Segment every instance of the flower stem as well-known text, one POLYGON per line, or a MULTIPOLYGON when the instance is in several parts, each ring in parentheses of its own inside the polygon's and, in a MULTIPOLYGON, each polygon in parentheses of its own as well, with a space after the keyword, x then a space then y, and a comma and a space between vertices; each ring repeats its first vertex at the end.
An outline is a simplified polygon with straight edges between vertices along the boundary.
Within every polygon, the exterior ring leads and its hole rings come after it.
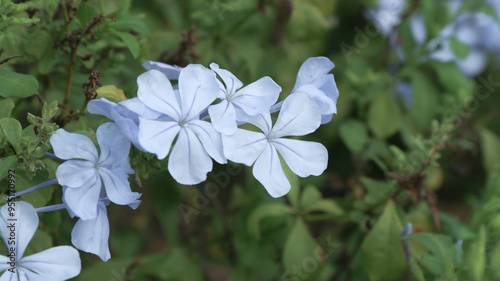
POLYGON ((30 192, 46 187, 51 185, 54 184, 58 183, 58 182, 57 178, 55 178, 31 187, 21 191, 17 192, 16 192, 15 196, 18 197, 30 192))
POLYGON ((54 211, 59 210, 66 209, 66 205, 63 203, 59 204, 53 205, 37 208, 35 209, 37 212, 38 213, 54 211))

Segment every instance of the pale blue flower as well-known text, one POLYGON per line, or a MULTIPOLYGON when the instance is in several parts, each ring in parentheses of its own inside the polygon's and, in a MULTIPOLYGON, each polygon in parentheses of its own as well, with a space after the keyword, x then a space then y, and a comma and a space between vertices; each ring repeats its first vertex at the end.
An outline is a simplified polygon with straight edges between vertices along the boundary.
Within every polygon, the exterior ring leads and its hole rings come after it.
POLYGON ((104 123, 97 129, 96 136, 101 151, 100 157, 93 142, 86 136, 67 132, 63 129, 57 130, 50 140, 56 156, 66 161, 57 168, 56 174, 59 184, 63 186, 63 193, 64 201, 75 215, 85 220, 95 218, 97 214, 97 207, 102 188, 111 202, 121 205, 137 204, 140 194, 131 191, 127 176, 134 173, 130 166, 128 156, 130 148, 130 142, 121 133, 115 123, 104 123))
POLYGON ((221 77, 225 85, 220 84, 220 92, 219 97, 222 101, 215 105, 211 105, 208 109, 211 121, 215 129, 223 134, 230 135, 236 131, 237 127, 237 121, 246 116, 254 116, 260 113, 269 112, 270 107, 277 101, 282 88, 274 82, 270 77, 264 77, 242 88, 243 83, 230 72, 224 69, 220 69, 217 64, 213 63, 209 66, 213 70, 221 77))
POLYGON ((170 153, 168 164, 168 170, 175 180, 182 184, 197 184, 205 180, 208 172, 212 170, 212 158, 219 163, 223 164, 227 161, 223 155, 221 134, 215 130, 211 123, 199 119, 200 113, 208 107, 219 95, 219 87, 214 72, 207 69, 200 65, 189 65, 180 72, 178 90, 174 90, 170 82, 164 74, 156 70, 151 70, 138 77, 138 97, 145 105, 162 114, 157 120, 151 120, 141 116, 139 126, 139 143, 149 152, 156 154, 159 159, 163 159, 170 153), (177 136, 177 140, 170 151, 173 141, 177 136))
POLYGON ((300 92, 305 93, 314 100, 321 111, 321 125, 331 121, 333 114, 337 114, 337 109, 336 105, 339 93, 333 74, 328 74, 336 65, 329 59, 325 57, 311 57, 306 60, 299 69, 294 87, 292 91, 292 94, 300 92))
POLYGON ((109 221, 107 215, 106 205, 110 203, 100 200, 98 204, 97 213, 95 218, 87 220, 79 219, 73 229, 71 234, 72 238, 71 241, 74 246, 80 250, 94 254, 100 257, 104 262, 112 258, 109 250, 108 241, 110 233, 109 221))
POLYGON ((144 116, 149 119, 155 119, 162 115, 146 106, 137 98, 134 98, 119 102, 118 104, 110 101, 104 98, 90 101, 87 106, 89 113, 102 115, 114 121, 123 135, 127 138, 141 151, 145 151, 138 141, 138 134, 139 130, 138 126, 139 120, 139 116, 144 116))
POLYGON ((375 24, 380 33, 385 36, 389 36, 395 28, 401 23, 401 19, 402 15, 405 10, 407 2, 406 0, 379 0, 376 7, 365 10, 365 17, 367 20, 374 21, 375 24))
POLYGON ((180 73, 183 68, 176 65, 171 65, 164 63, 153 61, 145 61, 142 65, 143 68, 147 70, 157 70, 165 74, 169 80, 178 80, 180 73))
POLYGON ((500 25, 497 20, 491 16, 481 12, 464 12, 457 17, 453 22, 442 30, 439 37, 429 42, 429 48, 431 51, 429 58, 443 62, 455 62, 461 70, 467 76, 472 77, 476 76, 482 72, 488 63, 488 54, 491 52, 499 53, 500 47, 500 25), (452 48, 452 38, 469 49, 467 54, 463 57, 457 55, 452 48))
POLYGON ((0 272, 5 271, 0 278, 0 280, 9 280, 13 281, 28 280, 66 280, 77 276, 81 270, 81 262, 78 251, 72 247, 68 246, 60 246, 51 248, 29 256, 22 257, 39 224, 38 216, 34 208, 26 202, 19 201, 15 202, 14 211, 9 211, 8 204, 3 205, 0 211, 0 231, 3 241, 7 248, 8 256, 0 255, 0 272), (15 240, 9 240, 11 236, 15 240), (10 216, 12 212, 15 216, 10 216), (15 233, 13 237, 11 232, 15 233))
POLYGON ((279 197, 285 195, 291 187, 282 167, 278 155, 278 151, 290 170, 302 178, 312 175, 321 175, 327 166, 328 156, 327 150, 321 143, 282 138, 286 136, 302 136, 313 132, 320 126, 321 112, 313 100, 306 94, 298 92, 291 95, 284 101, 276 123, 272 128, 270 113, 260 114, 247 120, 261 129, 262 133, 239 129, 232 135, 223 137, 224 147, 224 152, 229 160, 249 166, 253 164, 253 175, 266 189, 272 197, 279 197))

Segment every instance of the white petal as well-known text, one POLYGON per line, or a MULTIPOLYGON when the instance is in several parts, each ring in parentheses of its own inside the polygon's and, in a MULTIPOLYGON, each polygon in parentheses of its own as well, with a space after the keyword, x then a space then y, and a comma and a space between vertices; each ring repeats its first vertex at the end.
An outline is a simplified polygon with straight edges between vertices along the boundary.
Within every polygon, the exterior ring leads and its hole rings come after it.
POLYGON ((56 175, 59 184, 70 187, 75 188, 79 187, 87 183, 87 181, 96 175, 95 164, 89 161, 75 160, 69 160, 59 165, 56 171, 56 175))
POLYGON ((147 106, 138 98, 132 98, 119 102, 118 104, 123 107, 137 115, 142 117, 146 119, 155 119, 159 118, 162 114, 159 112, 152 109, 147 106))
POLYGON ((192 120, 188 125, 187 129, 192 130, 196 136, 202 144, 206 152, 216 161, 221 164, 226 164, 227 160, 224 155, 221 134, 215 130, 214 126, 210 123, 205 121, 199 120, 192 120))
POLYGON ((167 115, 177 120, 180 120, 181 112, 176 96, 170 82, 164 74, 156 70, 151 70, 139 76, 137 80, 138 88, 138 97, 142 103, 154 110, 167 115))
POLYGON ((71 234, 72 238, 71 240, 74 246, 80 250, 98 255, 103 261, 107 261, 111 257, 108 244, 109 234, 110 234, 109 221, 107 217, 107 211, 104 203, 100 202, 98 208, 97 216, 91 220, 79 220, 74 227, 71 234))
POLYGON ((230 72, 224 69, 219 68, 218 64, 212 63, 211 62, 210 67, 210 68, 218 74, 224 82, 225 86, 225 97, 229 97, 232 95, 239 89, 243 86, 243 83, 234 75, 230 72))
POLYGON ((105 116, 109 119, 114 120, 112 116, 111 117, 111 112, 116 110, 117 107, 119 107, 117 104, 108 100, 103 97, 100 97, 102 98, 92 100, 88 102, 87 108, 88 112, 92 114, 96 114, 105 116))
POLYGON ((57 246, 59 247, 54 247, 33 255, 22 258, 20 265, 46 278, 42 280, 65 280, 77 276, 81 270, 81 262, 78 251, 74 248, 69 246, 57 246))
POLYGON ((21 259, 27 246, 38 227, 39 220, 36 212, 32 205, 26 202, 20 201, 11 202, 4 205, 0 209, 0 233, 5 245, 9 247, 15 247, 15 255, 17 260, 21 259), (15 246, 12 243, 8 243, 8 239, 13 231, 15 239, 9 241, 15 241, 15 246), (9 210, 9 206, 14 209, 9 210))
POLYGON ((318 76, 322 74, 325 74, 331 71, 336 65, 329 59, 325 57, 311 57, 306 60, 301 66, 298 72, 293 92, 297 88, 304 85, 309 84, 318 76))
POLYGON ((93 179, 89 180, 86 184, 82 186, 77 188, 73 188, 63 187, 63 193, 64 201, 67 206, 73 214, 83 219, 91 219, 95 217, 97 210, 97 206, 102 185, 100 177, 96 175, 93 179))
POLYGON ((281 110, 277 120, 270 134, 273 138, 285 136, 301 136, 315 131, 320 126, 321 118, 321 113, 315 102, 307 95, 303 93, 297 92, 286 98, 281 108, 281 110))
POLYGON ((98 127, 96 134, 97 141, 100 147, 100 158, 99 156, 98 166, 110 166, 124 162, 128 162, 128 158, 130 150, 130 141, 123 135, 118 127, 115 123, 108 122, 103 124, 98 127))
POLYGON ((233 135, 229 136, 223 136, 223 141, 224 153, 228 159, 234 162, 244 164, 248 166, 252 165, 261 153, 268 143, 265 135, 261 133, 246 130, 242 129, 238 129, 233 135))
POLYGON ((115 169, 109 170, 105 168, 100 168, 99 171, 107 196, 111 202, 116 204, 121 205, 135 204, 137 199, 141 196, 139 193, 131 191, 130 184, 128 180, 128 175, 121 169, 115 169))
POLYGON ((98 155, 97 150, 93 142, 87 137, 83 135, 79 134, 69 133, 63 129, 59 129, 50 137, 50 142, 54 150, 55 155, 60 158, 65 160, 70 159, 84 159, 95 163, 98 159, 98 155))
POLYGON ((279 94, 282 90, 280 86, 273 81, 270 77, 264 77, 256 81, 241 89, 232 96, 230 100, 236 105, 241 108, 244 112, 252 116, 264 112, 269 111, 269 108, 278 100, 279 94))
POLYGON ((425 16, 420 13, 415 13, 414 16, 410 17, 410 26, 411 32, 415 41, 418 45, 422 45, 425 41, 427 38, 427 31, 425 25, 425 16))
POLYGON ((168 79, 173 80, 177 80, 179 76, 180 72, 183 68, 176 65, 171 65, 159 62, 151 61, 145 61, 142 65, 143 69, 150 70, 154 69, 160 71, 165 75, 166 75, 168 79))
POLYGON ((239 121, 240 121, 252 124, 258 127, 266 135, 270 133, 272 128, 272 123, 271 116, 269 112, 263 113, 258 114, 254 116, 251 116, 246 114, 242 111, 237 108, 236 107, 237 119, 239 121))
POLYGON ((333 113, 336 113, 336 108, 337 100, 339 96, 339 92, 338 88, 334 79, 334 75, 332 74, 328 74, 320 76, 316 79, 315 80, 312 85, 316 87, 325 93, 327 97, 331 99, 335 105, 335 112, 333 113))
MULTIPOLYGON (((2 272, 6 270, 12 266, 10 264, 9 266, 10 259, 8 257, 1 255, 0 256, 0 272, 2 272)), ((0 279, 1 281, 1 277, 0 279)))
POLYGON ((305 85, 297 89, 298 90, 292 94, 300 93, 298 92, 307 94, 310 98, 312 98, 320 110, 322 115, 331 114, 336 113, 336 106, 333 100, 328 97, 327 97, 325 93, 314 86, 309 84, 310 85, 305 85))
POLYGON ((322 174, 327 167, 328 161, 328 151, 322 144, 314 142, 302 141, 303 140, 285 139, 281 138, 271 141, 272 145, 276 148, 291 170, 300 177, 306 177, 312 175, 318 176, 322 174))
POLYGON ((189 185, 197 184, 205 180, 208 172, 212 171, 212 160, 192 130, 186 129, 181 129, 177 140, 170 155, 168 163, 168 169, 173 178, 179 183, 189 185))
POLYGON ((253 168, 253 174, 258 181, 265 187, 267 191, 271 196, 275 198, 280 197, 288 193, 291 187, 291 186, 285 174, 281 165, 280 160, 277 153, 275 148, 271 144, 267 144, 264 149, 256 161, 253 168))
POLYGON ((218 104, 209 106, 208 110, 210 117, 213 126, 217 131, 227 135, 231 135, 235 132, 237 128, 236 117, 236 113, 233 105, 224 99, 218 104))
POLYGON ((164 159, 169 153, 172 142, 179 131, 180 127, 177 122, 149 120, 140 118, 139 131, 139 142, 144 149, 149 152, 157 154, 158 159, 164 159))
POLYGON ((200 65, 189 65, 182 70, 179 79, 179 93, 181 102, 182 120, 188 121, 198 116, 201 111, 209 106, 218 96, 220 89, 215 76, 215 73, 200 65))

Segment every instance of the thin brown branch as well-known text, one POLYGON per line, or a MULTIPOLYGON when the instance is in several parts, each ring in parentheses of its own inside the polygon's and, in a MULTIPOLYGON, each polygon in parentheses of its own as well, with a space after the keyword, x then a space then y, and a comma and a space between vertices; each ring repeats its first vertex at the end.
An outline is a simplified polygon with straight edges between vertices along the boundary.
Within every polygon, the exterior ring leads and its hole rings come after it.
POLYGON ((13 56, 0 61, 0 65, 1 65, 8 62, 9 61, 16 58, 23 57, 25 56, 21 55, 15 55, 17 56, 13 56))

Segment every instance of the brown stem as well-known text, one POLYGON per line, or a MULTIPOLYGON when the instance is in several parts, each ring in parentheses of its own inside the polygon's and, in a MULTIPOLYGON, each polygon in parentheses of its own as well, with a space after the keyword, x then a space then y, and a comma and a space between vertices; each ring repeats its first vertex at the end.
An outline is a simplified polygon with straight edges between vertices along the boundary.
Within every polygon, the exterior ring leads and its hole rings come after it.
POLYGON ((436 232, 440 233, 441 231, 441 226, 439 218, 437 212, 438 212, 437 205, 437 198, 436 194, 432 191, 428 191, 427 194, 427 202, 429 206, 431 213, 434 227, 436 232))
POLYGON ((78 44, 75 46, 71 47, 71 55, 69 69, 68 74, 66 87, 64 99, 63 104, 68 104, 69 100, 69 95, 71 88, 73 75, 76 61, 78 44))

